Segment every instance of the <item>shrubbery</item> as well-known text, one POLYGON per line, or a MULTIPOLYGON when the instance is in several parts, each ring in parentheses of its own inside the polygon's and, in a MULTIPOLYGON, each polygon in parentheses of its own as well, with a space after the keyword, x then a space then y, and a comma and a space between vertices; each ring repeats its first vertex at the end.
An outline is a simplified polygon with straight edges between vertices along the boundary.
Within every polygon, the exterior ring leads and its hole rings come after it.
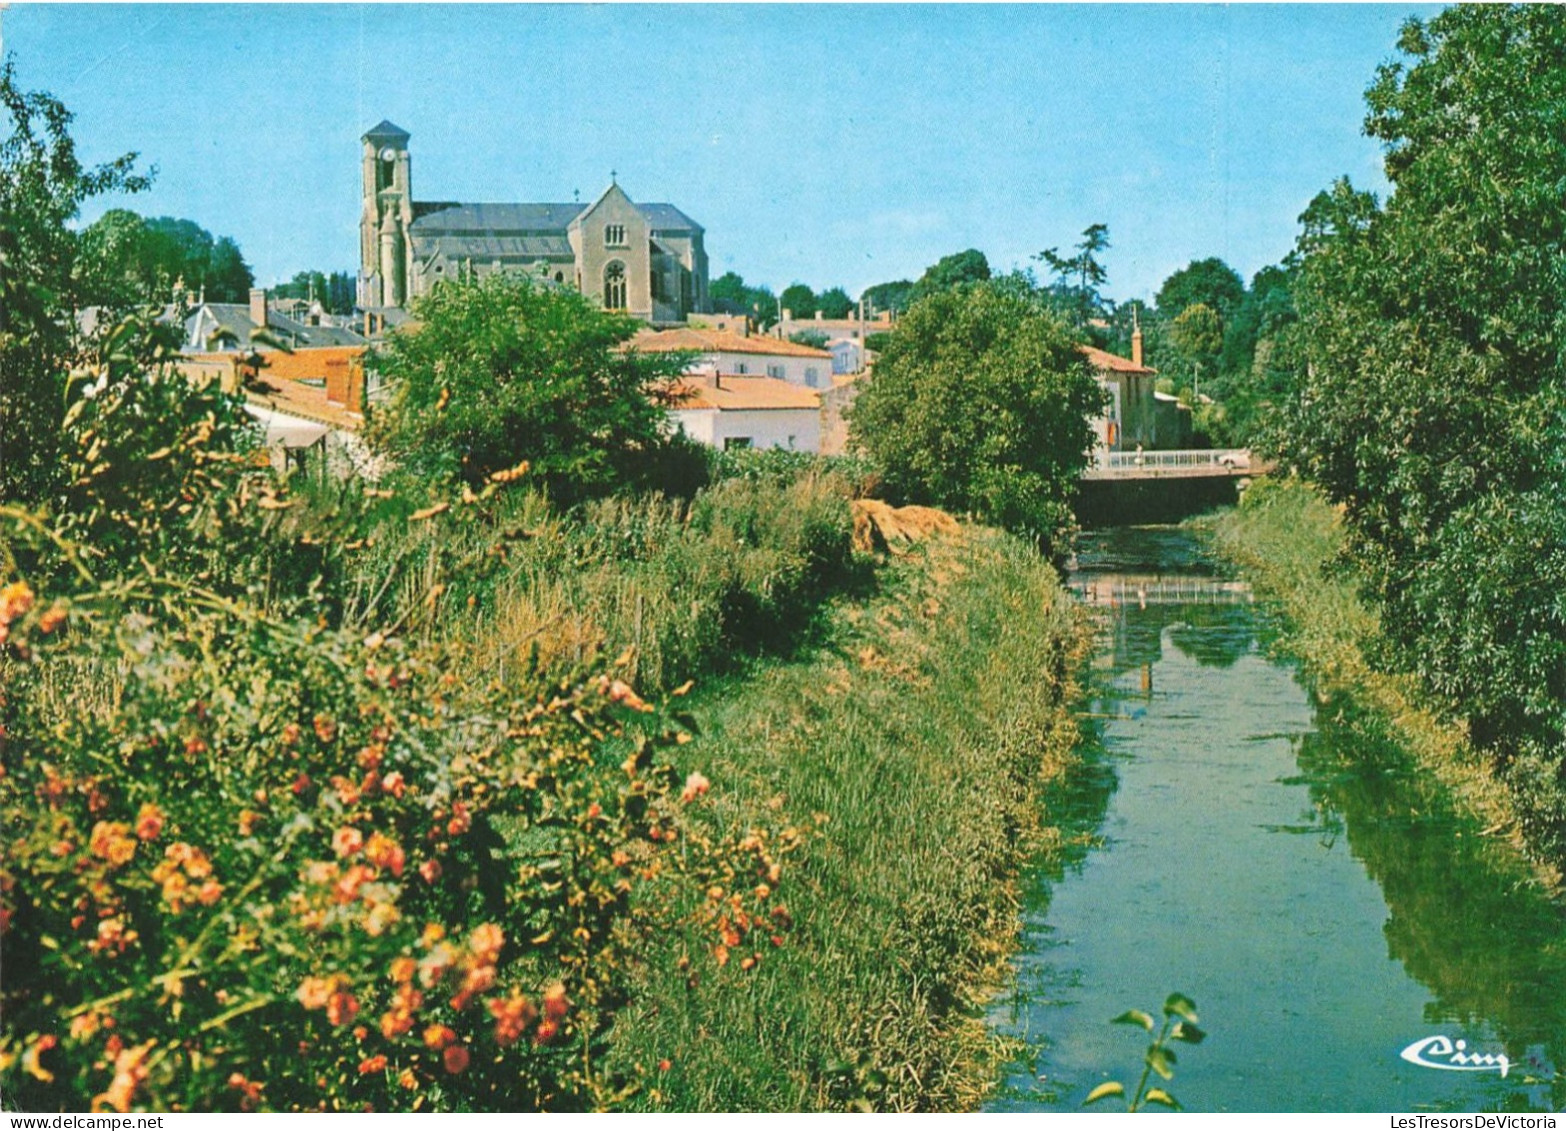
MULTIPOLYGON (((6 1029, 0 1040, 0 1088, 21 1108, 478 1108, 608 1106, 639 1081, 603 1070, 600 1052, 638 949, 653 936, 679 939, 699 964, 779 934, 769 906, 787 843, 759 827, 717 829, 693 814, 709 784, 675 757, 690 733, 637 695, 600 646, 544 672, 536 661, 492 673, 478 651, 486 636, 459 629, 484 600, 504 606, 509 512, 551 523, 556 552, 601 558, 597 579, 666 554, 687 525, 758 553, 736 560, 727 599, 776 600, 775 617, 797 616, 822 563, 846 553, 846 501, 819 492, 770 526, 746 504, 713 500, 688 517, 672 504, 642 503, 656 530, 634 553, 613 548, 636 530, 636 505, 605 502, 579 520, 558 520, 538 501, 510 511, 501 502, 523 471, 499 472, 479 489, 417 508, 350 484, 313 510, 244 452, 231 401, 214 392, 175 396, 175 381, 135 351, 87 373, 64 441, 82 456, 69 504, 55 515, 6 507, 0 627, 4 738, 0 799, 8 840, 0 886, 6 1029), (454 551, 430 554, 389 603, 355 598, 366 558, 405 524, 454 551)), ((687 662, 714 663, 716 645, 687 662)))

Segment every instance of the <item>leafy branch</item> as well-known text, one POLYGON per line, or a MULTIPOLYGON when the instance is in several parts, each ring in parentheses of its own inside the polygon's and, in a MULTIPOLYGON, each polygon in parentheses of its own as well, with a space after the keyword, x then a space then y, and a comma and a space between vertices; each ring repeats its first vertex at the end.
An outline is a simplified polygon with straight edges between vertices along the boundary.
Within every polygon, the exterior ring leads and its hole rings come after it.
MULTIPOLYGON (((1172 1079, 1177 1058, 1170 1045, 1174 1040, 1194 1045, 1205 1039, 1206 1033, 1198 1027, 1194 1002, 1183 994, 1171 993, 1163 1005, 1164 1024, 1145 1053, 1143 1071, 1134 1093, 1127 1104, 1127 1111, 1135 1112, 1150 1103, 1176 1110, 1184 1110, 1174 1096, 1162 1087, 1147 1087, 1154 1072, 1165 1081, 1172 1079)), ((1082 1103, 1087 1106, 1111 1097, 1126 1097, 1126 1088, 1119 1081, 1107 1081, 1094 1088, 1082 1103)), ((1152 1034, 1156 1026, 1154 1016, 1133 1008, 1114 1018, 1111 1023, 1137 1025, 1152 1034)))

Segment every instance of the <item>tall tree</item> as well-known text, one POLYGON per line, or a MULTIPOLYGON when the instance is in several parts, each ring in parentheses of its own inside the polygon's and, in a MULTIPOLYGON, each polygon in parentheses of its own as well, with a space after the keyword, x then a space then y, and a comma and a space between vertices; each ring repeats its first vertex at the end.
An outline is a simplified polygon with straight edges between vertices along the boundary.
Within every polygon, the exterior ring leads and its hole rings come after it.
POLYGON ((1076 245, 1077 255, 1062 257, 1056 248, 1043 249, 1035 258, 1045 264, 1056 279, 1055 290, 1063 310, 1074 324, 1081 328, 1103 315, 1105 306, 1100 290, 1107 279, 1107 271, 1097 257, 1110 246, 1108 226, 1098 222, 1084 229, 1082 242, 1076 245))
POLYGON ((11 60, 0 63, 0 104, 9 125, 0 149, 0 345, 0 499, 22 503, 41 503, 62 486, 64 462, 59 449, 69 373, 78 348, 72 311, 80 307, 79 235, 70 227, 85 200, 113 192, 139 192, 149 187, 151 179, 135 170, 135 153, 92 167, 82 165, 69 132, 72 116, 62 103, 46 93, 18 89, 11 60))
POLYGON ((853 300, 841 286, 834 286, 821 293, 817 298, 817 308, 824 318, 841 320, 853 317, 855 310, 855 304, 853 300))
POLYGON ((1559 186, 1566 183, 1566 136, 1560 116, 1566 101, 1566 13, 1554 6, 1454 6, 1428 22, 1409 20, 1398 43, 1407 60, 1384 64, 1367 94, 1367 131, 1386 145, 1386 173, 1394 188, 1385 206, 1342 181, 1317 197, 1303 218, 1298 304, 1305 373, 1278 443, 1284 452, 1341 505, 1394 655, 1467 722, 1476 742, 1492 749, 1517 798, 1526 828, 1566 860, 1566 583, 1566 368, 1562 337, 1566 327, 1566 215, 1559 186))
POLYGON ((1188 307, 1198 304, 1206 305, 1226 321, 1244 299, 1245 287, 1242 278, 1220 258, 1212 257, 1194 262, 1174 272, 1164 281, 1155 297, 1158 312, 1167 319, 1177 318, 1188 307))
POLYGON ((1072 521, 1069 503, 1093 440, 1087 419, 1103 405, 1102 393, 1068 328, 1029 298, 996 283, 982 283, 934 292, 907 311, 850 411, 853 440, 881 462, 891 488, 909 500, 979 514, 986 520, 1035 535, 1047 546, 1059 550, 1072 521))
POLYGON ((861 301, 865 303, 868 315, 872 317, 879 312, 888 311, 898 314, 902 313, 910 303, 915 284, 912 280, 895 280, 874 285, 865 289, 861 296, 861 301))
POLYGON ((991 278, 991 268, 984 254, 976 249, 969 249, 944 257, 928 268, 914 286, 909 301, 915 301, 968 283, 981 282, 991 278))
POLYGON ((576 291, 537 287, 527 278, 498 273, 479 281, 452 281, 415 301, 418 332, 394 334, 375 362, 396 389, 389 404, 371 414, 367 434, 373 445, 414 473, 434 479, 455 478, 475 484, 524 460, 557 499, 571 501, 626 485, 668 443, 665 386, 690 360, 683 354, 643 354, 622 348, 639 326, 634 319, 597 308, 576 291))
POLYGON ((779 298, 782 308, 796 319, 806 319, 814 317, 817 310, 817 299, 811 288, 803 283, 796 282, 785 288, 779 298))

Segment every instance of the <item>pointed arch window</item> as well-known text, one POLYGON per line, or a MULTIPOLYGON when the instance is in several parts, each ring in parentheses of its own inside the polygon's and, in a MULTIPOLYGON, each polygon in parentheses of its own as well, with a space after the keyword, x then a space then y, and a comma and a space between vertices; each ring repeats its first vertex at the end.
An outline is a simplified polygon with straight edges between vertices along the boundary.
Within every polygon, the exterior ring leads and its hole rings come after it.
POLYGON ((627 285, 624 265, 618 261, 612 261, 604 269, 603 304, 606 309, 623 310, 627 308, 627 285))

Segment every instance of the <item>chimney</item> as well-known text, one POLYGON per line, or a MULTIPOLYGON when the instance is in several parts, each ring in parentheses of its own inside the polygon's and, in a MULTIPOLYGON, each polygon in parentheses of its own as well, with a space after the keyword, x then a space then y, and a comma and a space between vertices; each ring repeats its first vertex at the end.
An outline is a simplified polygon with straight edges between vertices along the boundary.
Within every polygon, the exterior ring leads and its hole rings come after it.
POLYGON ((823 320, 824 316, 823 312, 818 309, 815 314, 815 320, 819 322, 823 320))
POLYGON ((251 288, 249 292, 249 313, 251 321, 255 324, 258 329, 265 329, 268 323, 267 314, 267 291, 263 288, 251 288))
POLYGON ((793 313, 791 309, 783 308, 781 312, 783 322, 793 322, 793 313))
POLYGON ((1133 307, 1133 334, 1131 340, 1131 360, 1134 366, 1143 367, 1143 337, 1140 327, 1136 309, 1133 307))

